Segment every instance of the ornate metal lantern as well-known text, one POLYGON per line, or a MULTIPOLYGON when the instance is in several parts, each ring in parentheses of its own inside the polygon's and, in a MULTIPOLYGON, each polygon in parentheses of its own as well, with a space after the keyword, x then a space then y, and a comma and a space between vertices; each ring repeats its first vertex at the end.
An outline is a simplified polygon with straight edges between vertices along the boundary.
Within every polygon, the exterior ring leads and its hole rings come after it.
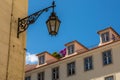
POLYGON ((55 12, 52 12, 49 18, 46 22, 49 34, 52 35, 57 35, 59 28, 61 22, 60 21, 56 15, 55 12))

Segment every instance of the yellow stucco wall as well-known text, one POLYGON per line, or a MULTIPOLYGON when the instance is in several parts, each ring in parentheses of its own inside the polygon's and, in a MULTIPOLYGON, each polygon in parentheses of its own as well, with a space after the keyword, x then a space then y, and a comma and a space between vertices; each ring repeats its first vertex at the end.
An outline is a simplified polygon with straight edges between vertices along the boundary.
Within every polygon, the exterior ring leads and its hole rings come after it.
POLYGON ((23 80, 24 78, 24 73, 25 57, 25 52, 24 50, 26 42, 24 41, 26 41, 26 37, 25 32, 21 34, 19 40, 17 37, 17 31, 18 21, 17 23, 18 17, 22 18, 26 16, 27 16, 28 5, 28 1, 26 0, 0 0, 0 80, 23 80))
POLYGON ((31 80, 37 80, 37 73, 42 72, 40 71, 45 71, 45 80, 52 80, 52 74, 51 69, 55 67, 59 66, 60 74, 60 80, 104 80, 105 77, 113 75, 115 79, 116 80, 120 80, 120 61, 119 63, 120 59, 120 41, 113 43, 99 48, 86 52, 86 53, 71 57, 72 58, 68 58, 64 60, 57 62, 47 66, 42 67, 38 69, 33 70, 26 73, 26 76, 31 76, 31 80), (113 63, 109 65, 103 66, 102 56, 102 52, 108 50, 111 49, 112 51, 112 55, 113 63), (93 58, 93 70, 88 71, 84 71, 84 58, 90 56, 94 57, 93 58), (75 61, 76 65, 76 71, 75 75, 69 76, 68 78, 67 73, 67 63, 71 62, 74 61, 75 61))

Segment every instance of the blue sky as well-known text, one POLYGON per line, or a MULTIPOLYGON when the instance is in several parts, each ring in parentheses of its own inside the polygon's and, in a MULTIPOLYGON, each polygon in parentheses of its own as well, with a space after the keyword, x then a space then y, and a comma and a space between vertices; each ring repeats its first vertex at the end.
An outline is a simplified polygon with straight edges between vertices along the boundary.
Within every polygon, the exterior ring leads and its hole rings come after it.
MULTIPOLYGON (((47 12, 43 13, 35 23, 31 25, 30 26, 27 31, 27 41, 26 47, 29 53, 34 54, 41 53, 39 52, 47 51, 51 53, 56 51, 57 52, 58 52, 66 47, 63 45, 71 41, 76 40, 78 41, 87 47, 98 44, 99 42, 99 36, 97 33, 97 31, 101 30, 110 26, 112 26, 120 35, 120 0, 55 0, 56 2, 56 6, 55 11, 57 15, 61 21, 61 23, 58 35, 56 36, 50 36, 48 33, 48 31, 46 25, 46 21, 48 18, 51 12, 51 10, 50 10, 47 12)), ((51 5, 52 1, 53 0, 29 0, 28 14, 31 14, 35 12, 51 5)))

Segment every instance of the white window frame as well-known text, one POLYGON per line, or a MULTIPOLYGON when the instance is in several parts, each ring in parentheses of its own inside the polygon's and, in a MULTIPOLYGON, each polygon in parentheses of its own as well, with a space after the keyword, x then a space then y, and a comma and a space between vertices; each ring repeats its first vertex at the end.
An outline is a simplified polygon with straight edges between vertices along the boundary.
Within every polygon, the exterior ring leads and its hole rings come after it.
POLYGON ((25 80, 31 80, 31 76, 27 76, 26 78, 25 76, 25 80))
POLYGON ((74 51, 75 48, 73 47, 75 47, 73 43, 72 45, 68 46, 67 50, 68 48, 68 55, 74 53, 75 49, 74 51))
POLYGON ((43 55, 39 57, 39 64, 44 64, 45 62, 45 56, 43 55))
POLYGON ((72 63, 68 63, 67 66, 67 75, 69 76, 74 75, 76 71, 75 70, 75 62, 70 62, 72 63), (69 72, 70 72, 70 73, 69 74, 69 72))
POLYGON ((102 53, 103 57, 103 65, 107 65, 112 63, 112 51, 110 50, 106 50, 108 51, 105 51, 102 53))
POLYGON ((93 63, 92 56, 91 56, 84 58, 84 70, 86 71, 94 69, 93 68, 93 63))
POLYGON ((109 77, 105 77, 105 80, 114 80, 114 77, 112 76, 107 76, 109 77))
POLYGON ((37 78, 38 76, 37 80, 44 80, 44 77, 45 73, 43 72, 38 73, 38 74, 37 78))
POLYGON ((108 42, 110 39, 109 32, 106 32, 101 34, 102 42, 105 43, 103 42, 108 42))
POLYGON ((59 78, 59 67, 56 67, 52 69, 52 80, 58 80, 59 78))

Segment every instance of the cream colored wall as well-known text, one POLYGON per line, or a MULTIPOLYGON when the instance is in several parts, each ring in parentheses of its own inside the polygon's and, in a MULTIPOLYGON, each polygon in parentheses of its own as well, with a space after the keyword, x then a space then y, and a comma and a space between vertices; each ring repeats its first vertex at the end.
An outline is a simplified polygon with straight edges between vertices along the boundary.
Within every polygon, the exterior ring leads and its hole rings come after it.
MULTIPOLYGON (((80 76, 81 74, 82 78, 80 79, 89 80, 93 80, 91 79, 98 80, 105 80, 103 78, 110 75, 118 75, 116 74, 120 73, 120 66, 119 68, 120 64, 119 61, 120 53, 120 49, 119 51, 120 45, 116 45, 119 44, 120 44, 120 40, 119 42, 114 44, 115 45, 111 45, 104 47, 103 47, 97 50, 94 50, 88 53, 89 54, 85 54, 84 53, 83 58, 79 58, 81 59, 77 60, 81 62, 80 63, 78 66, 83 65, 83 62, 82 62, 84 57, 89 56, 91 56, 92 54, 93 58, 93 62, 94 66, 93 65, 93 70, 84 72, 83 69, 84 71, 83 66, 80 70, 80 71, 82 74, 79 73, 80 76), (112 52, 113 64, 107 65, 108 66, 103 66, 102 60, 102 56, 101 52, 102 52, 106 50, 110 50, 108 49, 112 49, 112 52)), ((119 80, 118 78, 117 80, 119 80)))
POLYGON ((25 52, 24 50, 26 42, 26 37, 25 33, 23 33, 21 34, 19 40, 17 37, 17 28, 18 24, 17 21, 18 17, 24 18, 23 17, 27 16, 28 5, 28 1, 26 0, 0 0, 0 72, 1 70, 0 75, 0 80, 23 80, 24 78, 24 73, 25 57, 25 52))
POLYGON ((65 59, 67 60, 60 61, 56 63, 43 67, 40 68, 26 73, 26 77, 27 76, 31 75, 32 76, 32 80, 37 80, 37 73, 43 71, 45 71, 45 80, 49 80, 53 79, 51 77, 51 70, 54 66, 55 67, 59 66, 60 70, 60 80, 104 80, 104 76, 105 77, 113 75, 115 79, 116 80, 120 80, 120 61, 119 63, 120 59, 120 41, 117 42, 103 47, 93 50, 92 50, 83 54, 75 56, 71 58, 65 59), (102 59, 102 52, 108 50, 111 49, 112 51, 112 55, 113 63, 109 65, 103 66, 102 59), (90 56, 94 57, 93 58, 93 70, 88 71, 84 71, 84 58, 90 56), (72 76, 67 77, 67 63, 71 62, 74 61, 76 62, 76 74, 72 76))

